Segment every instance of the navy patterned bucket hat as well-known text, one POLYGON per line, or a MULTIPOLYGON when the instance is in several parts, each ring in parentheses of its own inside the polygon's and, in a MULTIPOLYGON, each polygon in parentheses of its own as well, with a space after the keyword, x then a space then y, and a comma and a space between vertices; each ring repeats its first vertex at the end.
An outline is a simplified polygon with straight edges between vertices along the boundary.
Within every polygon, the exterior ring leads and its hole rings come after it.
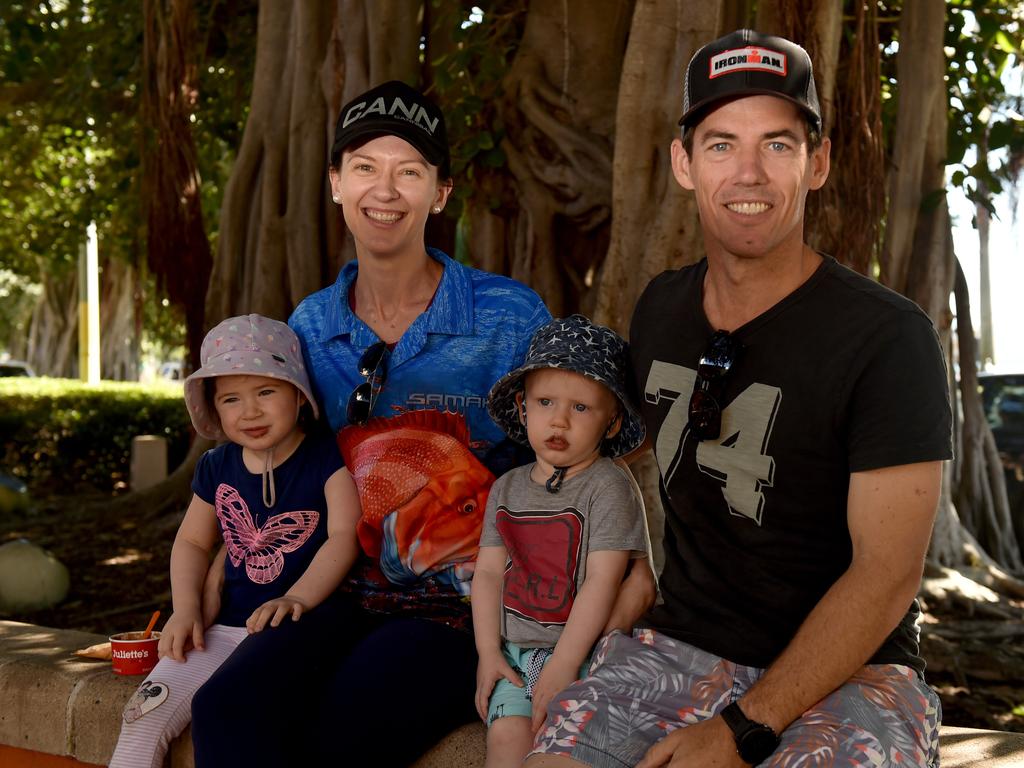
POLYGON ((627 343, 611 329, 591 323, 584 315, 575 314, 566 318, 553 320, 538 329, 533 336, 524 363, 500 379, 490 390, 487 406, 492 419, 517 443, 528 445, 526 428, 520 421, 516 395, 524 390, 524 381, 527 373, 535 369, 552 368, 572 371, 605 385, 616 397, 622 407, 622 426, 616 435, 603 441, 602 452, 610 457, 619 457, 635 449, 644 441, 645 429, 642 419, 626 394, 626 379, 628 368, 627 343))

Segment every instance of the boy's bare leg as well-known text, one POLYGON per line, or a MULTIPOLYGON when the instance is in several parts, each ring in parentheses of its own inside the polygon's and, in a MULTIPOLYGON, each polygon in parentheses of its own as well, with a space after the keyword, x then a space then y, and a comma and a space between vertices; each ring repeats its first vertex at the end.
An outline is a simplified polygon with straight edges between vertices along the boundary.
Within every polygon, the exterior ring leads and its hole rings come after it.
POLYGON ((529 717, 509 716, 496 719, 488 728, 487 739, 487 752, 485 768, 519 768, 523 763, 524 758, 532 748, 533 741, 529 717))

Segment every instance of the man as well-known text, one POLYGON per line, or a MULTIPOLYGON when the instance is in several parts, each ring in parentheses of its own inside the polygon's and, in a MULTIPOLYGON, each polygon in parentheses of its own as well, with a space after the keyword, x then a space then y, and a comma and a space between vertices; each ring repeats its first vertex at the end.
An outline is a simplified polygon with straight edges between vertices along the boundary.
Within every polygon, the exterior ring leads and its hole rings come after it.
POLYGON ((830 163, 809 56, 792 42, 742 29, 699 49, 687 67, 680 137, 670 147, 674 177, 696 196, 707 258, 694 266, 655 277, 637 304, 630 334, 636 380, 659 469, 666 523, 662 600, 632 637, 614 634, 596 648, 591 675, 553 701, 529 766, 788 766, 812 756, 815 765, 937 765, 940 701, 924 683, 918 645, 916 596, 939 495, 942 460, 951 457, 950 414, 943 360, 933 327, 918 306, 809 248, 804 241, 805 196, 825 184, 830 163))

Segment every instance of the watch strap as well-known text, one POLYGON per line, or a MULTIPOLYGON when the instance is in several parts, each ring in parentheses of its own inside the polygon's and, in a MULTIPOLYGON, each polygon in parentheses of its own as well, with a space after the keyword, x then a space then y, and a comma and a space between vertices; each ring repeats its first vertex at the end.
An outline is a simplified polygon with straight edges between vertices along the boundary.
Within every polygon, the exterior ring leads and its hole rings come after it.
POLYGON ((748 718, 739 707, 738 703, 734 701, 725 707, 720 713, 723 719, 732 731, 737 741, 749 728, 756 724, 748 718))
POLYGON ((770 726, 749 719, 739 706, 738 702, 733 702, 721 711, 722 718, 733 733, 738 753, 743 760, 753 765, 759 764, 774 752, 780 742, 780 737, 770 726))

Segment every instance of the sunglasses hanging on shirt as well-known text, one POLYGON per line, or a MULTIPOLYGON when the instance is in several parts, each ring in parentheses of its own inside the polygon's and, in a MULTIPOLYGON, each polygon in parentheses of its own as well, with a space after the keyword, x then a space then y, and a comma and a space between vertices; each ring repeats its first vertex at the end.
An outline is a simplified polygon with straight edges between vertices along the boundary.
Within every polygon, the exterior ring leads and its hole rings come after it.
POLYGON ((721 397, 726 376, 737 358, 741 345, 739 341, 727 331, 718 330, 712 335, 704 352, 699 359, 695 384, 689 403, 688 414, 688 425, 690 432, 700 440, 711 440, 719 438, 721 431, 721 397))
POLYGON ((390 350, 385 342, 381 341, 368 346, 357 363, 358 374, 366 380, 352 391, 347 404, 347 420, 349 424, 364 425, 370 417, 376 399, 387 377, 390 350))

